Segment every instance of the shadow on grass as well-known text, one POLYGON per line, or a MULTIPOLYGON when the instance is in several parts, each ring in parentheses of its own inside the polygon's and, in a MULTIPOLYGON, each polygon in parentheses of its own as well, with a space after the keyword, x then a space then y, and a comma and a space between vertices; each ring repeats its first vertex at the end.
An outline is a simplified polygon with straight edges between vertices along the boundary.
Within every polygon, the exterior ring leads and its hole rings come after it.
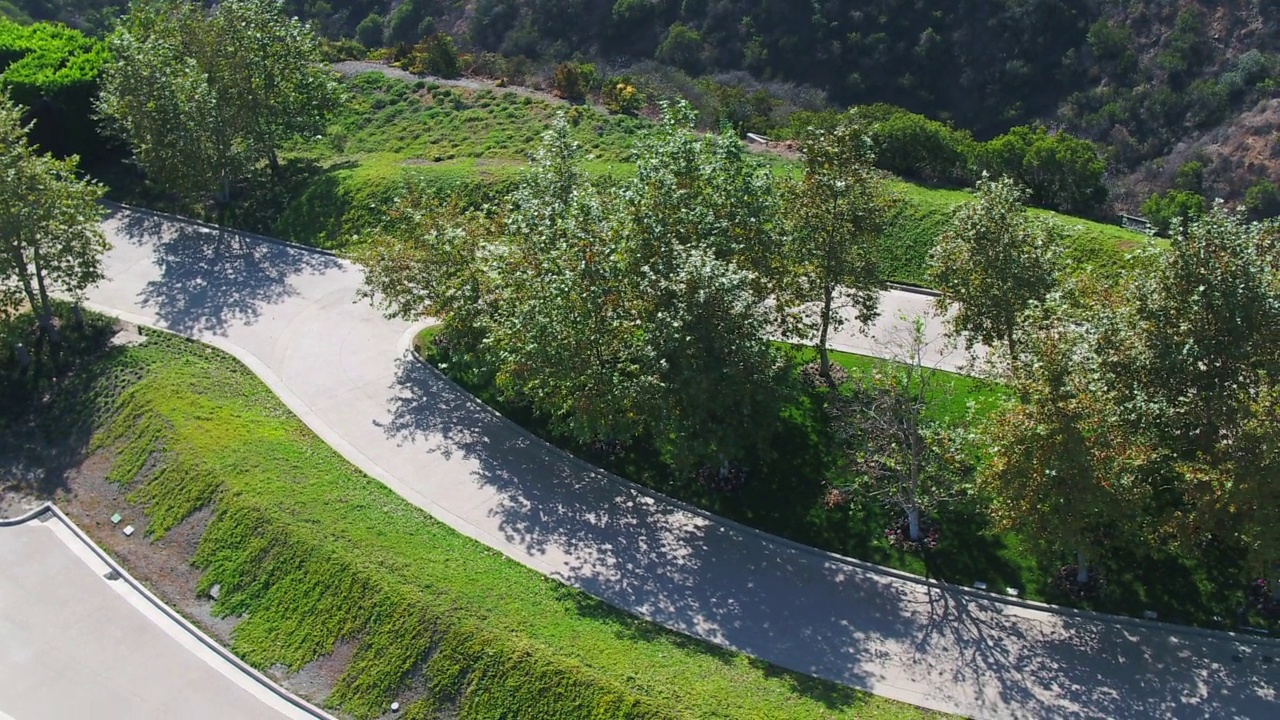
POLYGON ((0 479, 36 497, 49 498, 67 487, 67 475, 82 463, 92 434, 92 422, 105 398, 90 391, 100 386, 104 369, 110 364, 98 361, 117 350, 107 343, 116 330, 111 320, 85 312, 83 326, 77 324, 69 305, 55 303, 55 315, 61 330, 62 343, 55 360, 52 348, 45 344, 32 314, 26 313, 0 322, 0 338, 6 339, 5 353, 0 357, 0 479), (12 347, 19 342, 32 350, 32 362, 24 371, 19 367, 12 347))

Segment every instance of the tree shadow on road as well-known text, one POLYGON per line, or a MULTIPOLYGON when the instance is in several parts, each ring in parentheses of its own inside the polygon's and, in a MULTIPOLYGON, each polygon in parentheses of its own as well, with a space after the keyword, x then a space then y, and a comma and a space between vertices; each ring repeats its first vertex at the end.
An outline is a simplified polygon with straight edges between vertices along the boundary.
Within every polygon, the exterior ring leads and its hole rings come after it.
MULTIPOLYGON (((884 694, 894 687, 925 693, 918 701, 950 704, 975 717, 1032 717, 1183 718, 1276 716, 1277 673, 1256 648, 1227 638, 1030 611, 949 589, 909 582, 839 562, 685 510, 571 458, 504 420, 428 365, 407 357, 398 368, 390 417, 378 425, 391 438, 446 457, 460 455, 475 466, 468 481, 495 494, 484 512, 497 519, 503 540, 545 560, 555 577, 605 602, 677 631, 764 658, 776 666, 884 694)), ((640 624, 615 618, 593 601, 583 599, 579 611, 610 623, 620 637, 655 642, 663 636, 640 624)), ((839 708, 857 703, 858 694, 842 695, 795 675, 795 690, 839 708)), ((722 650, 704 649, 725 659, 722 650)))
POLYGON ((141 211, 114 212, 112 219, 121 234, 135 245, 154 248, 154 261, 161 271, 160 277, 146 283, 139 293, 140 304, 153 310, 158 320, 171 330, 190 335, 206 334, 224 335, 232 324, 252 325, 260 318, 265 308, 297 295, 298 291, 291 280, 299 275, 318 274, 341 266, 339 261, 331 256, 257 238, 233 231, 185 223, 141 211))

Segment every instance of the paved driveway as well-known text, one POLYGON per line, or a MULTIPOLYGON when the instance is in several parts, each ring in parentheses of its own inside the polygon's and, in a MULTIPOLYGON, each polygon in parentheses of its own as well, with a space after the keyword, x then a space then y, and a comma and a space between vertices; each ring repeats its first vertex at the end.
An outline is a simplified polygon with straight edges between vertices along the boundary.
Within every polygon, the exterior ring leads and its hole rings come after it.
POLYGON ((0 716, 20 720, 91 720, 210 719, 275 720, 316 717, 286 703, 197 640, 121 580, 109 581, 102 576, 110 569, 60 521, 46 514, 45 519, 0 529, 0 716))
MULTIPOLYGON (((362 278, 359 268, 327 256, 137 212, 121 211, 104 226, 116 248, 106 257, 107 280, 89 294, 95 307, 207 341, 239 357, 322 438, 360 468, 452 527, 537 570, 658 623, 787 667, 919 705, 981 718, 1280 718, 1280 667, 1263 661, 1261 648, 1232 637, 1018 607, 882 572, 793 545, 699 513, 575 461, 508 423, 405 353, 413 327, 386 319, 356 295, 362 278)), ((918 296, 889 292, 884 307, 887 319, 925 304, 918 296)), ((859 347, 858 337, 841 336, 840 345, 859 347)))

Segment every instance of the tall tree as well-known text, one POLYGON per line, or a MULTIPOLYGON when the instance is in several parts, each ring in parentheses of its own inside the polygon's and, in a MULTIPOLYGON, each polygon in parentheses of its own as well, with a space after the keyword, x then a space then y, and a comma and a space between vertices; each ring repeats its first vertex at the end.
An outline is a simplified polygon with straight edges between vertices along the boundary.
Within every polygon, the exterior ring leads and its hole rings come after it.
POLYGON ((910 541, 922 539, 922 516, 962 493, 971 465, 965 451, 971 440, 964 428, 947 425, 930 416, 929 403, 945 396, 946 389, 938 380, 939 371, 924 364, 929 344, 923 317, 906 318, 887 344, 892 362, 883 364, 870 378, 856 382, 851 390, 835 395, 828 407, 837 435, 840 439, 853 477, 852 482, 835 487, 836 495, 842 500, 864 495, 876 498, 904 513, 910 541))
POLYGON ((1259 500, 1280 485, 1275 456, 1276 381, 1280 376, 1280 275, 1268 247, 1271 229, 1264 225, 1252 224, 1218 204, 1203 218, 1191 222, 1177 232, 1168 251, 1155 258, 1150 271, 1133 276, 1127 301, 1104 328, 1105 369, 1133 433, 1148 437, 1165 449, 1173 461, 1186 510, 1174 515, 1181 529, 1235 538, 1251 548, 1269 548, 1273 560, 1280 549, 1267 539, 1274 530, 1276 506, 1259 500))
POLYGON ((560 429, 585 442, 596 438, 627 439, 644 429, 644 415, 636 407, 656 390, 652 374, 653 364, 636 338, 634 315, 635 281, 623 272, 628 239, 616 230, 606 196, 594 186, 581 167, 582 149, 572 138, 569 122, 562 116, 553 123, 516 191, 510 197, 501 221, 501 250, 490 255, 490 273, 495 279, 496 295, 488 328, 487 347, 497 367, 497 381, 502 392, 528 401, 560 429))
POLYGON ((101 112, 131 145, 138 162, 153 181, 191 200, 212 194, 221 202, 229 201, 234 185, 254 163, 265 161, 277 168, 279 146, 288 137, 321 132, 327 112, 339 102, 339 85, 320 61, 319 43, 311 29, 296 18, 285 17, 281 0, 226 0, 209 10, 189 0, 136 0, 109 40, 113 58, 103 77, 99 103, 101 112))
POLYGON ((1155 456, 1152 448, 1133 437, 1117 413, 1105 382, 1101 380, 1089 323, 1069 312, 1056 297, 1027 311, 1024 335, 1026 362, 1015 366, 1009 382, 1018 397, 987 419, 985 431, 991 457, 978 475, 978 490, 990 499, 991 512, 998 528, 1019 530, 1021 536, 1052 552, 1075 552, 1077 581, 1081 586, 1088 582, 1096 551, 1106 543, 1118 541, 1136 527, 1136 516, 1150 494, 1145 472, 1155 456))
POLYGON ((60 342, 53 320, 51 294, 57 292, 78 300, 86 289, 103 278, 102 255, 110 248, 99 225, 105 213, 99 202, 105 192, 103 186, 77 178, 75 156, 60 160, 37 152, 27 142, 27 128, 21 122, 21 110, 6 98, 0 95, 0 201, 0 306, 11 307, 27 303, 36 314, 42 331, 53 344, 60 342))
POLYGON ((818 303, 816 318, 811 312, 801 326, 810 340, 816 335, 820 376, 833 388, 828 347, 829 332, 841 329, 847 319, 838 303, 843 302, 854 309, 859 322, 865 327, 878 318, 881 283, 877 258, 878 244, 896 202, 874 167, 875 155, 870 142, 857 126, 847 122, 829 131, 815 130, 800 144, 804 159, 804 178, 786 185, 786 216, 789 221, 785 254, 791 300, 798 303, 818 303))
POLYGON ((772 375, 778 368, 778 359, 769 339, 774 317, 767 267, 775 253, 778 199, 768 169, 743 150, 741 142, 730 132, 703 139, 691 133, 695 115, 686 104, 667 106, 662 123, 639 144, 636 176, 621 187, 618 213, 629 248, 622 272, 640 282, 634 332, 655 364, 653 372, 661 388, 650 397, 654 436, 672 464, 689 470, 712 464, 727 472, 729 463, 753 456, 766 446, 777 399, 772 375))
POLYGON ((993 180, 985 178, 977 183, 975 199, 960 208, 930 255, 930 276, 941 295, 937 305, 942 312, 951 312, 950 327, 971 347, 978 344, 1003 348, 1011 362, 1016 362, 1019 354, 1019 315, 1033 303, 1044 299, 1057 284, 1057 259, 1061 256, 1062 230, 1054 222, 1031 217, 1022 203, 1025 191, 1008 178, 993 180))

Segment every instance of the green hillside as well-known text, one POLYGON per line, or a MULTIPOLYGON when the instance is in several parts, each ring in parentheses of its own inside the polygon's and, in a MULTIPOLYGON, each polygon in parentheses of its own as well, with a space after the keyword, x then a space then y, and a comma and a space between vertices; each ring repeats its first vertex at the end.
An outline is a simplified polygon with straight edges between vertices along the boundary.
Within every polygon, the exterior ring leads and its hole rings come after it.
MULTIPOLYGON (((334 121, 326 138, 298 144, 291 150, 295 167, 304 169, 273 205, 248 207, 240 224, 297 242, 337 250, 352 246, 376 226, 387 221, 388 211, 402 194, 412 192, 459 198, 466 204, 479 205, 502 194, 525 163, 528 153, 557 112, 569 112, 577 138, 592 156, 589 167, 599 174, 624 175, 632 171, 629 154, 635 137, 649 122, 645 119, 606 113, 588 106, 572 106, 502 88, 472 88, 421 81, 411 82, 372 72, 356 76, 348 82, 354 100, 334 121)), ((934 189, 899 181, 894 187, 905 200, 881 247, 885 276, 903 283, 924 284, 927 254, 955 208, 969 196, 966 191, 934 189)), ((1150 241, 1147 237, 1116 227, 1039 210, 1073 228, 1071 255, 1105 274, 1122 267, 1126 253, 1150 241)), ((777 156, 766 156, 779 173, 792 172, 796 165, 777 156)))

